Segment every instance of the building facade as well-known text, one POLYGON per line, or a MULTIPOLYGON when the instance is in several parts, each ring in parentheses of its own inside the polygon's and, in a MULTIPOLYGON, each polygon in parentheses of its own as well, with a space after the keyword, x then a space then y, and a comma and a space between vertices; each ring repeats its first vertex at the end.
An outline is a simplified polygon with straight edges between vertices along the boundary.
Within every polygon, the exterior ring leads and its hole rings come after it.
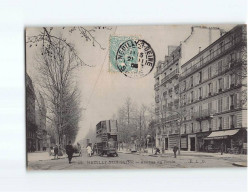
POLYGON ((34 89, 31 78, 30 78, 28 74, 26 74, 26 148, 27 152, 34 152, 36 149, 37 131, 36 119, 35 112, 35 96, 34 89))
POLYGON ((219 151, 221 144, 224 144, 226 152, 237 150, 241 152, 242 148, 246 147, 247 140, 246 137, 247 103, 247 81, 246 74, 247 68, 246 51, 246 26, 240 24, 221 37, 191 59, 182 65, 182 72, 180 78, 180 105, 183 115, 181 127, 181 148, 190 151, 219 151))
POLYGON ((155 81, 154 89, 155 91, 155 111, 157 124, 156 125, 156 147, 159 147, 163 149, 170 149, 179 144, 179 137, 181 122, 181 110, 179 106, 180 93, 179 92, 179 77, 182 71, 181 69, 181 65, 198 53, 201 48, 205 48, 211 43, 216 40, 221 36, 222 31, 217 28, 208 28, 196 26, 191 28, 191 33, 185 40, 181 42, 179 46, 168 46, 168 55, 166 55, 164 61, 159 61, 157 65, 157 69, 154 75, 155 81), (204 36, 209 38, 204 39, 200 38, 204 36))
POLYGON ((36 146, 37 150, 41 151, 46 149, 47 147, 47 138, 46 121, 46 114, 47 112, 45 103, 44 99, 40 93, 38 92, 37 91, 36 105, 35 103, 36 119, 36 123, 38 128, 37 131, 37 139, 36 146))

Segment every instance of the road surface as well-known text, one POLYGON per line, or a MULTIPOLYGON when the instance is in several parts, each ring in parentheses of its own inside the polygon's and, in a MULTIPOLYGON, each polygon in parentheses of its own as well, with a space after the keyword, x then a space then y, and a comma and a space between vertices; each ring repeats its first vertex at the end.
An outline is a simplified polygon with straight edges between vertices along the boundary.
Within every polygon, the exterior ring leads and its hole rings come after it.
POLYGON ((119 153, 119 157, 96 156, 88 157, 85 151, 81 157, 74 157, 71 164, 68 163, 68 159, 65 157, 57 160, 55 160, 48 156, 48 153, 37 153, 37 158, 32 158, 28 156, 29 160, 28 165, 28 170, 60 170, 83 169, 135 169, 150 168, 154 169, 161 168, 193 168, 224 167, 239 167, 234 165, 234 163, 241 163, 246 164, 247 162, 246 155, 230 155, 226 154, 222 155, 214 155, 206 153, 183 153, 175 158, 172 153, 168 153, 164 155, 135 154, 129 153, 119 153), (45 157, 39 160, 37 159, 43 155, 45 157))

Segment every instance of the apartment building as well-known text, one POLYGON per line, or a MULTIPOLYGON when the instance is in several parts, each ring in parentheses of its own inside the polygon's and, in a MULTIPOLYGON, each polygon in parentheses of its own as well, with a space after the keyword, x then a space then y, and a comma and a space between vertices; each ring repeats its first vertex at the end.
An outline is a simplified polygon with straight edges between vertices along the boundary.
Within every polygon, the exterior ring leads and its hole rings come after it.
POLYGON ((247 125, 247 81, 246 74, 247 68, 246 31, 246 25, 238 25, 231 30, 181 66, 182 72, 179 79, 180 93, 180 108, 183 114, 183 118, 181 126, 181 148, 186 150, 195 151, 207 151, 214 152, 219 151, 221 144, 224 144, 226 152, 239 152, 247 147, 247 133, 246 129, 247 125))
POLYGON ((156 67, 156 71, 154 75, 155 81, 154 89, 155 91, 155 99, 156 107, 155 105, 156 121, 157 121, 156 128, 156 147, 159 147, 163 149, 170 149, 179 144, 179 135, 181 123, 181 110, 179 106, 179 77, 182 71, 180 66, 187 61, 199 52, 199 49, 206 47, 221 36, 222 32, 219 28, 204 28, 197 26, 191 28, 191 33, 185 40, 181 42, 179 46, 168 46, 168 55, 166 55, 163 61, 159 61, 156 67), (200 38, 203 36, 207 37, 204 39, 200 38))

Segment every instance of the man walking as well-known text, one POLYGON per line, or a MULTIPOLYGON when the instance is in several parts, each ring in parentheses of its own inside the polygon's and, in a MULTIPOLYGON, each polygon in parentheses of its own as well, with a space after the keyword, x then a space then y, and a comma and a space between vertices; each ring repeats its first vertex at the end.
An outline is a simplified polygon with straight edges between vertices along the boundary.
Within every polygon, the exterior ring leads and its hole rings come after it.
POLYGON ((58 147, 59 146, 55 145, 54 150, 54 159, 56 159, 56 156, 58 160, 58 147))
POLYGON ((175 145, 173 148, 174 156, 175 159, 176 157, 176 153, 178 149, 177 145, 176 147, 175 145))
POLYGON ((72 144, 71 146, 71 141, 69 141, 67 146, 66 147, 66 153, 68 156, 69 164, 71 164, 71 162, 73 155, 74 150, 72 144))

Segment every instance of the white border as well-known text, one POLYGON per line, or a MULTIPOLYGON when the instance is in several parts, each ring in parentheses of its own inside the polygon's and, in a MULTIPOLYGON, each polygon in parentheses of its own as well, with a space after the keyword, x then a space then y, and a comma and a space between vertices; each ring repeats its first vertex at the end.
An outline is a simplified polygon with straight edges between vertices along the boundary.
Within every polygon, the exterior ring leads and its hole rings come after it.
POLYGON ((122 191, 247 191, 247 169, 175 169, 153 170, 136 170, 62 171, 33 172, 27 173, 25 167, 25 132, 24 125, 25 121, 24 114, 24 29, 26 26, 59 25, 95 25, 99 24, 103 25, 148 24, 179 24, 212 23, 247 23, 247 5, 245 0, 208 0, 204 1, 194 0, 181 1, 177 0, 160 1, 156 0, 147 0, 136 1, 132 0, 118 1, 114 0, 94 1, 96 0, 82 1, 72 0, 68 1, 64 0, 18 1, 0 1, 0 63, 1 67, 0 72, 0 153, 0 191, 122 191))

